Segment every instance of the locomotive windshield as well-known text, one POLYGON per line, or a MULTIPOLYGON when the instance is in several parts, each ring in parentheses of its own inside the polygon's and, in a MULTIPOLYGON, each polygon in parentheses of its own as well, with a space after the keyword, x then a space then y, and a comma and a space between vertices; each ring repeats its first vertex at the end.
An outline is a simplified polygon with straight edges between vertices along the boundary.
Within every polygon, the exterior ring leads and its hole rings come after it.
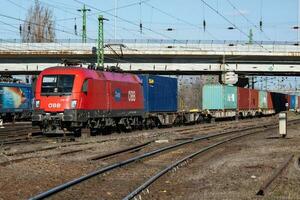
POLYGON ((75 76, 73 75, 45 75, 47 76, 43 76, 42 83, 41 94, 45 96, 49 96, 64 95, 70 95, 72 92, 74 80, 75 76))

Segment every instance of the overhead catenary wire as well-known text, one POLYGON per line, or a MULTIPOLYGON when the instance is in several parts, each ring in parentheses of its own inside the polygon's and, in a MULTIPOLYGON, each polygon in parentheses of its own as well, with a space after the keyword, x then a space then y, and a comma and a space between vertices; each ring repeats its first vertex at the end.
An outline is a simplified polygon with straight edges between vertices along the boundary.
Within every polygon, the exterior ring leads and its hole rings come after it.
MULTIPOLYGON (((115 15, 103 10, 97 8, 91 5, 85 4, 88 6, 91 8, 92 8, 102 13, 107 13, 105 14, 109 15, 113 17, 116 17, 121 20, 127 23, 135 26, 137 27, 141 26, 139 24, 130 20, 123 18, 119 16, 115 16, 115 15)), ((171 39, 173 40, 177 40, 169 36, 153 30, 149 28, 144 26, 143 29, 153 33, 157 35, 159 35, 165 38, 171 39)), ((78 0, 72 0, 78 3, 82 4, 85 2, 78 0)))
POLYGON ((142 4, 141 0, 140 1, 139 5, 140 15, 140 25, 139 23, 140 29, 140 33, 141 35, 143 31, 142 18, 142 4))
POLYGON ((21 8, 22 9, 28 9, 18 4, 11 0, 5 0, 16 6, 17 7, 21 8))
MULTIPOLYGON (((51 7, 59 9, 65 12, 67 12, 71 14, 76 15, 77 13, 75 14, 70 12, 66 10, 61 8, 61 7, 47 3, 43 1, 39 0, 39 2, 40 2, 47 5, 51 6, 51 7)), ((20 8, 22 8, 22 9, 27 11, 28 9, 10 0, 6 0, 12 3, 16 6, 20 8)), ((69 29, 64 26, 59 25, 63 28, 63 30, 69 29)), ((20 21, 27 22, 29 21, 18 19, 20 21)), ((56 28, 53 30, 58 30, 58 31, 60 30, 56 28)), ((31 27, 28 27, 28 32, 30 28, 31 27)), ((16 18, 12 17, 10 18, 14 18, 14 19, 16 18)), ((40 26, 42 25, 37 25, 39 26, 40 26)), ((66 31, 63 32, 66 33, 66 31)), ((35 23, 30 23, 33 24, 35 23)), ((28 0, 30 1, 32 0, 28 0)), ((72 19, 74 19, 73 17, 72 19)), ((34 24, 36 25, 38 24, 34 24)), ((77 34, 76 36, 78 36, 77 34)))
MULTIPOLYGON (((56 31, 63 32, 60 30, 64 30, 63 33, 69 32, 66 34, 72 35, 77 37, 81 37, 81 35, 79 32, 77 35, 73 33, 76 31, 74 31, 75 27, 73 30, 66 28, 68 27, 62 26, 60 26, 64 29, 61 29, 55 28, 56 31), (68 30, 70 31, 65 31, 68 30)), ((44 1, 40 1, 40 2, 56 9, 57 9, 61 10, 65 12, 66 10, 61 8, 60 6, 53 5, 49 3, 44 1)), ((137 5, 137 3, 131 3, 133 4, 128 4, 123 6, 117 7, 119 8, 123 8, 135 5, 137 5)), ((130 34, 133 34, 133 32, 128 29, 121 26, 118 27, 126 31, 130 32, 130 34)), ((75 16, 81 16, 77 13, 66 11, 69 13, 75 16)), ((96 19, 92 18, 90 19, 96 22, 99 22, 96 19)), ((105 32, 111 36, 113 35, 106 30, 107 31, 105 32)), ((146 2, 151 0, 145 0, 141 2, 146 2)), ((64 19, 61 19, 62 21, 66 19, 66 20, 68 20, 68 17, 64 19)), ((74 20, 74 17, 69 18, 70 19, 73 20, 74 20)), ((93 38, 89 38, 88 36, 88 39, 93 40, 93 38)), ((20 20, 18 19, 20 21, 27 21, 25 20, 20 20)), ((109 23, 107 23, 107 25, 112 25, 109 23)), ((61 5, 61 3, 58 4, 61 5)), ((25 8, 24 8, 24 9, 28 10, 25 8)), ((111 10, 113 9, 108 9, 111 10)), ((15 19, 16 21, 16 18, 14 18, 15 19)), ((66 5, 65 3, 64 5, 66 5)), ((56 19, 55 21, 57 21, 56 19)), ((88 15, 87 16, 88 18, 88 15)))
MULTIPOLYGON (((161 10, 161 9, 156 7, 151 4, 146 2, 147 3, 143 3, 146 5, 159 12, 176 20, 185 24, 196 28, 197 29, 203 29, 204 31, 204 26, 202 27, 192 23, 181 18, 175 16, 165 11, 161 10)), ((212 38, 217 39, 213 34, 206 30, 207 32, 212 38)))
MULTIPOLYGON (((97 14, 97 15, 100 13, 96 12, 94 13, 89 14, 87 13, 86 15, 89 20, 91 20, 97 24, 98 24, 98 20, 94 18, 90 17, 97 14)), ((42 3, 44 3, 48 5, 49 6, 54 8, 65 12, 66 10, 67 9, 62 9, 61 6, 53 5, 47 2, 47 3, 43 1, 42 3)), ((133 3, 118 7, 117 8, 117 9, 121 9, 132 6, 139 4, 139 2, 137 3, 133 3)), ((54 21, 63 21, 74 20, 74 17, 69 17, 71 18, 64 18, 56 20, 54 21)), ((67 11, 68 13, 73 15, 77 17, 81 17, 81 15, 77 13, 67 11)), ((106 35, 107 33, 110 37, 114 37, 112 33, 106 29, 106 35)), ((112 23, 109 22, 105 24, 111 26, 112 26, 112 23)), ((105 11, 107 12, 115 10, 113 9, 109 9, 105 11)), ((119 26, 121 28, 126 31, 127 31, 126 28, 119 26)), ((141 2, 146 2, 151 0, 144 0, 141 2)), ((70 10, 70 9, 74 10, 73 9, 69 7, 65 7, 70 10)), ((77 36, 81 36, 80 32, 79 34, 78 32, 77 36)), ((58 3, 59 5, 63 5, 62 4, 63 3, 58 3)), ((68 4, 63 4, 64 5, 69 6, 68 4)), ((62 27, 64 27, 63 25, 62 27)))
MULTIPOLYGON (((241 33, 245 36, 248 37, 248 34, 246 33, 238 27, 226 17, 216 9, 205 1, 206 0, 201 0, 205 5, 217 14, 226 21, 230 24, 241 33)), ((254 42, 254 43, 261 47, 263 49, 267 51, 267 52, 271 52, 269 50, 264 47, 264 46, 259 43, 255 41, 254 42)))
MULTIPOLYGON (((2 14, 0 14, 0 16, 11 19, 25 22, 29 22, 26 20, 18 19, 14 17, 2 14)), ((107 59, 114 60, 120 62, 120 61, 130 63, 129 61, 122 59, 114 58, 107 56, 106 57, 107 59)), ((78 36, 74 33, 70 32, 55 28, 54 30, 61 31, 59 32, 69 33, 67 34, 78 36)), ((19 27, 14 26, 5 22, 0 21, 0 22, 4 24, 12 27, 16 29, 19 29, 19 27)), ((2 46, 4 48, 8 50, 15 50, 13 49, 2 46)), ((38 26, 42 26, 42 25, 35 23, 30 23, 38 26)), ((33 34, 29 31, 28 32, 29 34, 33 34)), ((29 29, 31 28, 29 27, 28 27, 29 29)), ((61 44, 60 44, 61 46, 63 45, 61 44)), ((91 39, 93 38, 88 38, 91 39)))
POLYGON ((261 31, 268 40, 272 41, 272 39, 266 34, 262 28, 262 18, 261 16, 260 23, 260 27, 259 27, 254 23, 243 13, 230 1, 232 0, 227 0, 227 1, 231 6, 234 9, 246 20, 249 24, 257 29, 257 30, 261 31))
MULTIPOLYGON (((74 17, 58 19, 54 21, 56 22, 59 21, 65 21, 74 20, 74 18, 81 17, 81 15, 76 12, 72 12, 68 10, 75 10, 69 6, 68 4, 68 7, 63 6, 61 5, 66 5, 66 4, 59 3, 58 2, 59 6, 55 5, 52 4, 44 1, 39 0, 39 2, 55 9, 63 11, 64 13, 68 13, 69 14, 74 15, 74 17), (65 7, 66 9, 62 8, 65 7)), ((62 27, 64 31, 65 30, 69 30, 70 33, 73 33, 74 31, 74 29, 68 28, 65 26, 61 26, 63 25, 55 24, 58 26, 62 27)), ((82 36, 81 33, 79 33, 74 37, 80 37, 82 36)), ((96 19, 90 18, 94 21, 98 23, 98 21, 96 19)), ((112 34, 107 31, 107 34, 111 35, 112 34)), ((90 38, 88 37, 88 39, 92 39, 90 38)), ((30 1, 32 0, 28 0, 30 1)))
POLYGON ((263 29, 263 24, 262 17, 263 19, 262 14, 263 4, 262 0, 260 0, 260 22, 259 23, 261 32, 263 29))
MULTIPOLYGON (((10 19, 11 19, 15 20, 29 23, 29 21, 28 20, 20 19, 19 19, 15 17, 10 16, 0 13, 0 16, 10 19)), ((53 28, 53 30, 59 31, 70 35, 75 35, 73 34, 75 33, 71 32, 64 30, 56 28, 53 28)), ((30 22, 32 24, 38 26, 45 26, 37 23, 36 23, 30 22)))
POLYGON ((205 33, 206 29, 206 25, 205 12, 205 6, 203 2, 203 30, 205 33))
MULTIPOLYGON (((0 14, 0 16, 10 19, 26 22, 29 22, 29 21, 21 19, 20 19, 6 15, 0 14)), ((20 31, 20 28, 9 24, 4 22, 2 22, 2 23, 14 28, 15 28, 15 29, 20 31)), ((31 28, 30 25, 28 25, 27 30, 27 34, 29 35, 34 34, 31 32, 31 28)), ((30 22, 32 24, 38 26, 43 26, 43 25, 36 23, 30 22)), ((62 31, 63 30, 59 29, 55 28, 54 30, 62 31)), ((41 37, 44 39, 49 39, 43 36, 41 37)), ((46 47, 43 47, 47 50, 51 50, 46 47)), ((57 43, 58 45, 63 46, 62 44, 58 43, 57 43)), ((68 34, 72 34, 73 36, 73 33, 69 32, 68 33, 68 34)), ((31 44, 34 46, 35 46, 35 44, 31 44)), ((66 32, 65 30, 64 32, 66 32)))
MULTIPOLYGON (((138 2, 128 4, 121 6, 119 6, 116 8, 109 9, 102 12, 108 13, 106 12, 114 11, 115 9, 119 10, 120 9, 126 8, 140 4, 151 0, 142 0, 144 1, 139 0, 138 2)), ((98 16, 99 12, 96 12, 94 13, 89 14, 85 15, 91 20, 92 20, 98 24, 98 22, 97 20, 93 18, 89 18, 90 17, 97 14, 98 16)), ((53 5, 47 2, 42 2, 50 6, 60 10, 65 11, 65 9, 60 8, 60 6, 53 5)), ((63 21, 74 20, 74 17, 70 18, 59 19, 58 21, 63 21)), ((72 13, 73 12, 67 12, 76 16, 80 16, 80 15, 72 13)), ((106 33, 114 37, 107 29, 106 32, 106 33)), ((120 26, 119 27, 126 31, 129 31, 125 28, 120 26)), ((112 24, 110 23, 106 23, 106 25, 108 25, 112 26, 112 24)), ((66 5, 68 4, 63 4, 66 5)), ((59 4, 61 4, 60 2, 59 4)), ((132 35, 132 32, 131 33, 132 35)))
MULTIPOLYGON (((149 1, 152 1, 150 0, 138 0, 137 2, 128 4, 121 6, 116 6, 118 7, 109 9, 107 10, 102 11, 104 12, 110 12, 115 10, 116 8, 117 12, 118 10, 126 8, 135 6, 140 4, 141 3, 145 3, 149 1)), ((97 15, 98 13, 96 12, 94 13, 88 14, 87 16, 97 15)))

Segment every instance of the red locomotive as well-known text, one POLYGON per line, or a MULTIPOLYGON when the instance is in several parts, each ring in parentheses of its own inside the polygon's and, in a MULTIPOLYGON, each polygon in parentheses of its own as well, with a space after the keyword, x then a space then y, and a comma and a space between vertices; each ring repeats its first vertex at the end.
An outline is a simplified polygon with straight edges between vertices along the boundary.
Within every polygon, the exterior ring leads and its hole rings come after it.
POLYGON ((108 72, 92 70, 78 67, 53 67, 45 70, 40 74, 37 80, 35 94, 35 106, 32 119, 34 125, 40 126, 44 133, 59 133, 67 131, 73 131, 75 135, 80 136, 82 127, 89 127, 92 135, 107 127, 117 127, 121 129, 127 129, 133 126, 142 127, 144 113, 143 92, 141 81, 138 76, 132 74, 108 72))

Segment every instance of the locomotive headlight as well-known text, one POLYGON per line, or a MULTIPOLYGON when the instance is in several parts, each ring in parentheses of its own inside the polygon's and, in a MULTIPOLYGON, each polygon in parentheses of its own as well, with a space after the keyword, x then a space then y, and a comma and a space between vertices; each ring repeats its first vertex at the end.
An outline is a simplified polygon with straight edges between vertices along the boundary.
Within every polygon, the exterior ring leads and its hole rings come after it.
POLYGON ((71 103, 71 107, 72 109, 76 108, 77 102, 77 100, 72 100, 71 103))
POLYGON ((40 107, 40 100, 35 100, 35 107, 38 108, 40 107))

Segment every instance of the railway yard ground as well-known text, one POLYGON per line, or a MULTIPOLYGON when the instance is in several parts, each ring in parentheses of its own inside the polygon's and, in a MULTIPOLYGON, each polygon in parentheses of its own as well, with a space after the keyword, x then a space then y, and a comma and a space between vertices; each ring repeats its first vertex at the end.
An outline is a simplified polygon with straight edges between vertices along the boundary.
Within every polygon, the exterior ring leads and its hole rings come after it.
POLYGON ((109 135, 90 137, 83 132, 83 136, 79 138, 45 137, 40 135, 37 130, 28 125, 8 126, 0 131, 0 200, 13 199, 40 199, 36 195, 72 180, 88 175, 94 174, 83 182, 79 181, 48 197, 50 199, 128 199, 132 197, 136 199, 268 199, 300 199, 300 114, 288 113, 288 134, 286 138, 280 137, 278 133, 278 115, 269 117, 257 118, 234 121, 225 121, 169 128, 135 131, 128 133, 113 133, 109 135), (9 137, 5 137, 5 130, 13 130, 14 128, 23 130, 22 134, 9 137), (257 195, 258 191, 263 188, 265 195, 257 195), (137 191, 135 195, 129 196, 132 191, 137 191), (152 153, 159 149, 164 149, 160 152, 152 153), (141 191, 135 190, 142 186, 141 191), (152 179, 155 174, 158 179, 152 179), (170 146, 180 144, 175 147, 170 146))

